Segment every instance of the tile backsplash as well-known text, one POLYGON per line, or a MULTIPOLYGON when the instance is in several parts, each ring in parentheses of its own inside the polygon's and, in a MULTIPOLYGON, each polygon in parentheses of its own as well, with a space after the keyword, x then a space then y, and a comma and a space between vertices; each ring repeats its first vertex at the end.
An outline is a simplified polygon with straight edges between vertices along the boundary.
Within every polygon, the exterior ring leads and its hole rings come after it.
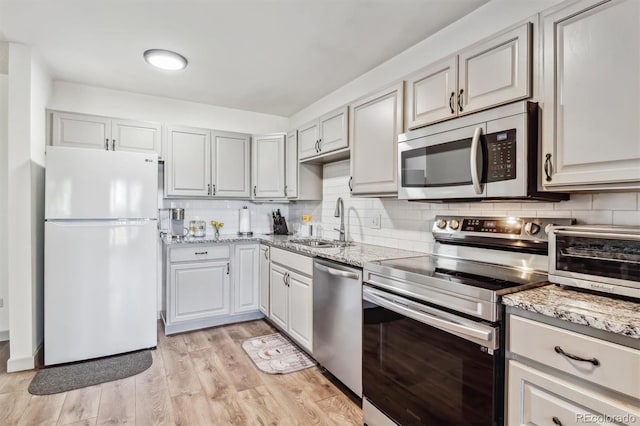
POLYGON ((288 210, 291 221, 299 221, 302 214, 312 214, 314 222, 321 223, 321 235, 326 238, 338 238, 338 232, 333 229, 339 227, 340 219, 334 217, 336 198, 343 197, 345 209, 345 225, 348 240, 426 252, 431 251, 434 243, 430 230, 435 216, 441 214, 498 216, 505 215, 541 217, 571 217, 584 224, 640 225, 640 192, 572 194, 570 200, 557 203, 531 202, 497 203, 452 203, 448 204, 411 202, 405 200, 352 197, 348 189, 348 182, 350 174, 349 160, 324 165, 323 174, 323 202, 302 202, 292 203, 288 210), (372 223, 379 218, 380 229, 372 223))

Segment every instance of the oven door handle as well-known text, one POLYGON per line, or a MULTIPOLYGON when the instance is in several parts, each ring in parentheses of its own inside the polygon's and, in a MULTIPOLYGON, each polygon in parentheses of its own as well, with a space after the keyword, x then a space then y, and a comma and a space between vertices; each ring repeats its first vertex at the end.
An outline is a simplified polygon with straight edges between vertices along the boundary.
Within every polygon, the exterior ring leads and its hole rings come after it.
POLYGON ((482 188, 479 174, 477 164, 477 157, 479 145, 480 137, 482 133, 482 127, 477 127, 474 132, 472 140, 470 156, 470 166, 472 182, 474 190, 476 194, 482 194, 482 188))
POLYGON ((561 236, 571 236, 587 238, 603 238, 612 239, 629 240, 640 241, 640 235, 628 233, 622 233, 618 234, 614 233, 599 232, 579 231, 572 231, 560 229, 561 230, 554 230, 554 234, 561 236))
POLYGON ((462 338, 492 349, 498 349, 498 342, 495 328, 479 324, 475 325, 469 324, 473 322, 450 314, 442 313, 436 314, 437 310, 426 306, 421 306, 417 303, 407 299, 365 287, 363 290, 363 300, 373 303, 379 306, 413 319, 422 323, 450 333, 462 338))

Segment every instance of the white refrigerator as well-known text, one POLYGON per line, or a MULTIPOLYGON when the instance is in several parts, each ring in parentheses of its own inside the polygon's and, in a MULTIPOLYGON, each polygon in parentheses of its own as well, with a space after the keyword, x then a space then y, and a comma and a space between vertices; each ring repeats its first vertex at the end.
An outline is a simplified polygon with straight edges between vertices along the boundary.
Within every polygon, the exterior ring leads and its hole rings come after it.
POLYGON ((157 238, 157 190, 158 160, 156 155, 139 153, 48 146, 46 150, 45 189, 45 228, 44 343, 45 365, 51 365, 107 356, 156 346, 157 238))

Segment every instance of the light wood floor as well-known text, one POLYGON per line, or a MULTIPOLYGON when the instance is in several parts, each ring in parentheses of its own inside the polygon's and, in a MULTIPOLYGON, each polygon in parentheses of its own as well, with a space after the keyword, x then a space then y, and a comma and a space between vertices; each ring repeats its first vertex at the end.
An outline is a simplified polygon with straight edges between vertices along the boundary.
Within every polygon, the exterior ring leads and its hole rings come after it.
POLYGON ((158 349, 153 352, 153 365, 142 374, 121 380, 59 394, 44 396, 31 396, 27 389, 35 371, 6 374, 6 361, 9 355, 8 343, 0 343, 0 425, 94 425, 111 424, 144 425, 321 425, 362 425, 361 409, 342 393, 315 368, 285 375, 268 375, 257 370, 240 346, 245 339, 274 332, 273 328, 263 320, 207 329, 168 337, 164 335, 159 324, 158 349))

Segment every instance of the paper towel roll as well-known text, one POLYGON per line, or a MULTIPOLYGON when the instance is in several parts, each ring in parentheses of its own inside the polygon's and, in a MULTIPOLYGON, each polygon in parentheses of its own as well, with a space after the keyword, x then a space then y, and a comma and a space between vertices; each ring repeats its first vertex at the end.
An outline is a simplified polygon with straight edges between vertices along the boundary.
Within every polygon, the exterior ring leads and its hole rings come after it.
POLYGON ((246 233, 251 232, 250 216, 250 212, 248 208, 245 206, 239 210, 239 232, 242 233, 246 233))

